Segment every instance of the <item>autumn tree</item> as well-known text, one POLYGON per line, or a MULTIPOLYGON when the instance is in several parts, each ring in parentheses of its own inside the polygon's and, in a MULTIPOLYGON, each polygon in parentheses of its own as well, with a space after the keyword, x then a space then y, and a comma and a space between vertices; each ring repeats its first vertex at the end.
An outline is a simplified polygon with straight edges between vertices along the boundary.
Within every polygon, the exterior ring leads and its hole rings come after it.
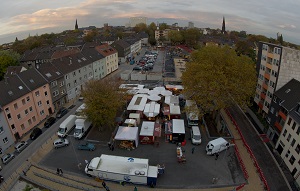
POLYGON ((159 26, 159 30, 164 30, 168 28, 168 25, 165 23, 161 23, 159 26))
POLYGON ((228 47, 207 46, 193 52, 191 56, 191 61, 186 64, 186 70, 182 75, 182 82, 184 86, 184 94, 186 98, 194 100, 201 109, 200 114, 199 112, 200 117, 206 114, 214 114, 211 116, 216 117, 216 113, 221 109, 229 106, 235 102, 243 108, 250 104, 250 99, 254 94, 256 82, 256 74, 254 62, 248 57, 243 55, 237 56, 236 52, 228 47))
POLYGON ((200 35, 201 35, 199 30, 196 28, 193 28, 189 29, 185 30, 187 31, 183 31, 183 36, 184 40, 187 45, 192 46, 196 45, 199 40, 200 35))
POLYGON ((111 80, 104 79, 100 80, 92 80, 86 83, 85 89, 83 90, 82 95, 84 98, 86 104, 86 108, 84 111, 88 118, 93 124, 95 126, 99 128, 99 131, 102 131, 108 128, 112 128, 114 124, 117 112, 126 101, 125 97, 126 95, 118 90, 119 83, 111 80))
POLYGON ((143 32, 141 31, 146 31, 147 29, 147 25, 144 23, 140 23, 136 25, 133 29, 136 33, 143 32))
POLYGON ((0 80, 2 80, 6 71, 8 66, 14 66, 19 65, 19 63, 20 55, 17 53, 12 51, 4 50, 2 51, 0 51, 0 80))
POLYGON ((175 30, 171 30, 170 32, 169 30, 168 37, 172 44, 174 44, 174 45, 182 43, 183 39, 183 37, 180 31, 175 30))

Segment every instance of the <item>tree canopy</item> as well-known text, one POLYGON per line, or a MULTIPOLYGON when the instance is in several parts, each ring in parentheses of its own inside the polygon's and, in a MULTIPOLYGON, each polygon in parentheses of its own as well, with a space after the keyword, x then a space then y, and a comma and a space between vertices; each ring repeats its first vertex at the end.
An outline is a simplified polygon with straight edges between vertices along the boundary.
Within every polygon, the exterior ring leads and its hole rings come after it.
POLYGON ((242 107, 250 104, 250 99, 254 94, 256 82, 256 74, 254 62, 248 57, 243 55, 238 56, 235 51, 227 46, 223 47, 211 46, 207 46, 193 52, 191 56, 191 61, 186 64, 186 70, 182 75, 182 82, 184 86, 184 90, 183 92, 187 99, 193 99, 201 109, 200 115, 213 112, 231 105, 234 101, 242 107))
POLYGON ((147 25, 144 23, 140 23, 136 25, 133 30, 137 33, 144 31, 144 33, 147 29, 147 25))
POLYGON ((20 55, 18 53, 11 51, 6 50, 2 50, 1 52, 0 50, 0 80, 2 80, 6 71, 8 66, 14 66, 19 65, 19 63, 20 55))
POLYGON ((126 95, 118 90, 119 86, 119 83, 114 81, 110 81, 107 79, 103 79, 101 80, 92 80, 86 83, 85 89, 82 93, 86 104, 86 108, 84 111, 90 121, 102 131, 108 128, 112 128, 114 124, 117 112, 126 101, 125 97, 126 95))

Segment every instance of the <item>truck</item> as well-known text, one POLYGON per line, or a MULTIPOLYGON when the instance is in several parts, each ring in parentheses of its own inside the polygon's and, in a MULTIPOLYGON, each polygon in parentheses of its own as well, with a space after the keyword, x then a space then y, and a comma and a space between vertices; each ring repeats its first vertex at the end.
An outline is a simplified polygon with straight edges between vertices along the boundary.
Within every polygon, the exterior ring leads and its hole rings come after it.
POLYGON ((213 155, 222 151, 229 148, 230 145, 229 142, 224 139, 225 138, 220 137, 220 138, 215 139, 211 141, 209 141, 206 147, 206 151, 207 155, 213 155))
POLYGON ((57 134, 58 136, 63 138, 67 136, 70 131, 75 127, 75 123, 76 117, 75 115, 70 115, 60 124, 57 134))
POLYGON ((77 119, 83 118, 87 118, 87 117, 84 112, 85 107, 86 109, 86 105, 84 102, 83 104, 79 106, 76 110, 75 114, 77 119))
POLYGON ((80 139, 86 135, 86 134, 90 128, 92 124, 91 122, 86 119, 84 119, 78 118, 80 119, 76 119, 75 122, 76 128, 75 126, 74 136, 76 139, 80 139))
POLYGON ((195 101, 191 100, 186 100, 186 102, 185 106, 187 122, 189 127, 194 126, 198 126, 199 120, 198 118, 199 112, 198 108, 195 101))
POLYGON ((86 165, 85 169, 85 173, 89 176, 97 177, 101 179, 119 182, 123 182, 137 184, 148 185, 152 187, 156 185, 157 178, 159 173, 160 173, 159 166, 149 166, 149 159, 145 159, 129 157, 117 156, 103 154, 99 157, 95 157, 86 165))

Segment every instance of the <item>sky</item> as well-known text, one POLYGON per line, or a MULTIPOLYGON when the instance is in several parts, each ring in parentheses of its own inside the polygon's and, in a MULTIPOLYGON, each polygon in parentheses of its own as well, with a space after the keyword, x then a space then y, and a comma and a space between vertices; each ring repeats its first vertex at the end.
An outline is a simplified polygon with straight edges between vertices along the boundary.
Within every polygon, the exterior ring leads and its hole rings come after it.
POLYGON ((129 18, 141 16, 148 18, 148 25, 151 22, 164 22, 168 24, 172 24, 176 22, 183 27, 188 26, 188 22, 193 22, 195 27, 204 28, 221 28, 223 16, 225 17, 226 25, 226 30, 245 31, 249 34, 260 34, 269 37, 275 38, 278 32, 282 34, 284 40, 296 44, 300 44, 300 13, 299 15, 300 4, 300 0, 248 0, 246 1, 236 0, 150 0, 53 0, 0 0, 0 44, 14 41, 17 36, 19 40, 25 38, 31 35, 39 35, 52 32, 57 33, 66 30, 74 29, 76 18, 80 27, 84 27, 91 26, 102 27, 105 22, 112 26, 123 26, 129 22, 129 18))

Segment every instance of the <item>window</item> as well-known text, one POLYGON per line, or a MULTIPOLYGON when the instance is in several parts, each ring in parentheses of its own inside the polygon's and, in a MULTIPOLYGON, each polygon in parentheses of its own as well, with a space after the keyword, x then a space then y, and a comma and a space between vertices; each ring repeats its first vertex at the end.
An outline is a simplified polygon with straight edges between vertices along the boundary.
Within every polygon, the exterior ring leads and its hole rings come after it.
POLYGON ((35 94, 38 98, 39 95, 39 91, 36 91, 35 94))
POLYGON ((290 116, 287 124, 290 125, 291 124, 291 120, 292 120, 290 116))
POLYGON ((5 144, 8 143, 8 138, 6 136, 3 140, 4 145, 5 144))
POLYGON ((300 145, 298 144, 295 150, 297 153, 298 155, 300 152, 300 145))
POLYGON ((67 88, 70 88, 70 83, 68 83, 67 86, 67 88))
POLYGON ((21 115, 19 113, 17 116, 18 119, 21 119, 21 115))
POLYGON ((79 75, 81 72, 80 68, 78 71, 79 75))
POLYGON ((275 108, 271 107, 270 111, 273 115, 274 111, 274 109, 275 108))
POLYGON ((295 144, 295 139, 293 139, 291 143, 292 148, 295 144))
POLYGON ((42 106, 42 102, 40 100, 38 103, 39 108, 40 107, 42 106))
POLYGON ((294 130, 295 130, 296 122, 294 122, 292 128, 294 130))
POLYGON ((300 133, 300 126, 299 125, 296 132, 298 136, 300 133))
POLYGON ((32 118, 33 122, 37 121, 36 120, 36 117, 34 115, 32 118))
POLYGON ((59 95, 59 93, 57 89, 56 91, 55 91, 52 93, 54 98, 55 97, 58 95, 59 95))
POLYGON ((43 93, 45 94, 46 98, 48 95, 47 91, 43 93))
POLYGON ((57 86, 57 81, 53 81, 52 83, 51 81, 51 87, 53 87, 57 86))
POLYGON ((30 118, 28 121, 29 126, 30 125, 32 124, 32 120, 30 118))
POLYGON ((27 102, 31 101, 30 100, 30 97, 28 95, 26 98, 27 102))
POLYGON ((47 105, 50 105, 50 103, 48 99, 46 102, 47 105))
POLYGON ((43 109, 40 113, 40 115, 44 115, 44 111, 43 109))
POLYGON ((22 99, 22 104, 25 105, 26 104, 25 99, 22 99))
POLYGON ((69 75, 67 75, 66 74, 65 79, 69 79, 69 75))
POLYGON ((25 115, 28 115, 28 109, 25 109, 25 115))
POLYGON ((61 88, 64 84, 64 81, 60 82, 60 86, 61 88))
POLYGON ((74 84, 77 85, 77 80, 74 80, 74 84))
POLYGON ((29 111, 32 112, 33 111, 32 107, 29 107, 29 111))
POLYGON ((21 124, 21 129, 24 130, 25 128, 24 124, 21 124))
POLYGON ((9 108, 5 108, 5 111, 8 112, 9 112, 9 108))
POLYGON ((273 98, 273 102, 277 103, 276 100, 277 102, 277 97, 275 95, 273 98))
POLYGON ((73 77, 77 76, 76 75, 76 72, 73 72, 73 77))
POLYGON ((294 155, 293 157, 292 155, 289 161, 291 165, 293 165, 295 161, 294 155))
POLYGON ((15 129, 15 125, 13 123, 11 126, 12 131, 13 130, 15 129))
POLYGON ((283 135, 285 138, 287 131, 287 130, 284 130, 283 135))
POLYGON ((3 126, 0 126, 0 133, 1 135, 4 131, 3 126))
POLYGON ((289 134, 287 138, 288 143, 289 142, 291 138, 291 134, 289 134))
POLYGON ((16 102, 14 105, 14 108, 15 110, 18 109, 18 106, 16 102))

